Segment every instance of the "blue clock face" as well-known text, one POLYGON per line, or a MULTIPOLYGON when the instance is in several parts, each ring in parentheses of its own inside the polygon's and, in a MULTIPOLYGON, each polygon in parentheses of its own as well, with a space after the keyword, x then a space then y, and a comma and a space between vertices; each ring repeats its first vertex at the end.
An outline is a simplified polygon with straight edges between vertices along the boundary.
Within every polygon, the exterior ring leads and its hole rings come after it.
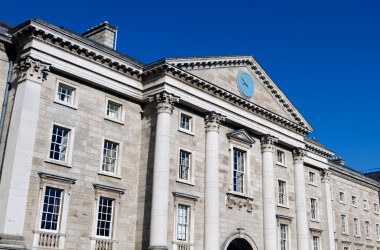
POLYGON ((253 80, 249 74, 245 72, 239 72, 237 76, 237 85, 241 93, 245 98, 249 98, 253 96, 254 90, 253 80))

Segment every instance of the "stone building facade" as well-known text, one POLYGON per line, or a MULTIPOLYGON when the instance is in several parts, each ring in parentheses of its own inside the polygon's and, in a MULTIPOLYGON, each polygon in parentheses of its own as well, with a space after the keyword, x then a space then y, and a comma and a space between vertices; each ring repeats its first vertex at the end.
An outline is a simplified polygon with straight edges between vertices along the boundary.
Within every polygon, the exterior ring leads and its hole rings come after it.
POLYGON ((14 27, 0 24, 0 101, 3 105, 1 111, 0 136, 0 249, 77 249, 118 250, 130 249, 211 250, 261 250, 380 249, 379 183, 372 179, 345 166, 343 161, 314 139, 306 138, 313 129, 256 61, 250 56, 182 58, 168 58, 147 65, 114 51, 116 29, 106 22, 79 35, 40 20, 31 20, 14 27))

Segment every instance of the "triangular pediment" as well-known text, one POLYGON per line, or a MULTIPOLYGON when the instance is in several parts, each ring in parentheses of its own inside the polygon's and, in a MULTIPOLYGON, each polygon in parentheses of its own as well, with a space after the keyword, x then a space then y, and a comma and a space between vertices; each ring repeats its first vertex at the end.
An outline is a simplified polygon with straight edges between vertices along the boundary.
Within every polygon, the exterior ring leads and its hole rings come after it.
POLYGON ((255 60, 250 56, 235 56, 233 57, 207 57, 185 58, 178 58, 166 59, 166 62, 191 74, 207 81, 225 90, 243 98, 271 112, 280 116, 305 128, 312 132, 312 128, 285 95, 271 79, 255 60), (254 90, 252 96, 247 98, 242 94, 237 82, 237 78, 240 72, 248 73, 253 81, 253 86, 254 90))
POLYGON ((256 142, 255 141, 249 134, 248 132, 243 129, 239 129, 241 130, 234 131, 227 134, 228 139, 232 139, 243 143, 246 144, 251 145, 256 142))

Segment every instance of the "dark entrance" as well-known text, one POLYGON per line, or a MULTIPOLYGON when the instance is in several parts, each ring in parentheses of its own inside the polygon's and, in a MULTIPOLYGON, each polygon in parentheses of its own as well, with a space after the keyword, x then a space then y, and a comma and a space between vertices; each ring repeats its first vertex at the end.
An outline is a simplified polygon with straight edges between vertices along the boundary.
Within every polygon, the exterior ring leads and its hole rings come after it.
POLYGON ((227 249, 228 250, 253 250, 252 246, 250 245, 248 241, 242 238, 236 238, 230 243, 227 249))

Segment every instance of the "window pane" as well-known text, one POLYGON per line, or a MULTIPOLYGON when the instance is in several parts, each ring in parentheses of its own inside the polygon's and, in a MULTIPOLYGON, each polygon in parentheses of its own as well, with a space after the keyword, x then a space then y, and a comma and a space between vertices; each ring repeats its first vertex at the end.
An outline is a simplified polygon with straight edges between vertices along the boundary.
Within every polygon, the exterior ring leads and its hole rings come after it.
POLYGON ((121 116, 121 105, 111 101, 108 101, 107 108, 107 116, 112 118, 120 120, 121 116))
POLYGON ((279 188, 278 192, 279 198, 278 196, 279 202, 279 204, 282 205, 286 205, 286 183, 287 182, 280 180, 278 182, 278 190, 279 188))
POLYGON ((102 197, 100 197, 99 202, 98 215, 97 226, 97 230, 96 235, 101 236, 110 237, 111 227, 112 222, 113 204, 113 200, 108 198, 102 197))
POLYGON ((180 150, 179 165, 179 179, 184 180, 190 180, 190 176, 191 158, 191 153, 183 150, 180 150))
POLYGON ((187 116, 183 114, 181 114, 180 119, 180 128, 187 130, 191 130, 191 117, 187 116))
POLYGON ((288 250, 288 226, 283 224, 280 224, 280 249, 283 250, 288 250))
POLYGON ((62 161, 66 161, 67 155, 67 151, 69 139, 69 134, 70 130, 56 125, 54 125, 53 128, 51 143, 50 152, 50 158, 56 160, 62 161))
POLYGON ((115 173, 116 166, 118 153, 118 148, 119 144, 117 143, 106 140, 104 142, 103 155, 103 159, 102 170, 108 172, 115 173))
POLYGON ((68 103, 73 104, 74 94, 74 88, 73 88, 61 83, 59 83, 58 89, 57 96, 60 101, 68 103))
POLYGON ((189 224, 189 206, 182 205, 178 205, 177 214, 177 240, 182 241, 186 241, 188 240, 189 224))
POLYGON ((245 167, 246 161, 246 152, 235 148, 233 150, 233 191, 234 191, 242 193, 244 192, 244 179, 245 171, 246 165, 245 167))
POLYGON ((41 224, 41 229, 50 230, 57 230, 58 228, 58 223, 60 214, 61 198, 62 191, 63 190, 50 187, 46 187, 45 191, 43 208, 41 224))

